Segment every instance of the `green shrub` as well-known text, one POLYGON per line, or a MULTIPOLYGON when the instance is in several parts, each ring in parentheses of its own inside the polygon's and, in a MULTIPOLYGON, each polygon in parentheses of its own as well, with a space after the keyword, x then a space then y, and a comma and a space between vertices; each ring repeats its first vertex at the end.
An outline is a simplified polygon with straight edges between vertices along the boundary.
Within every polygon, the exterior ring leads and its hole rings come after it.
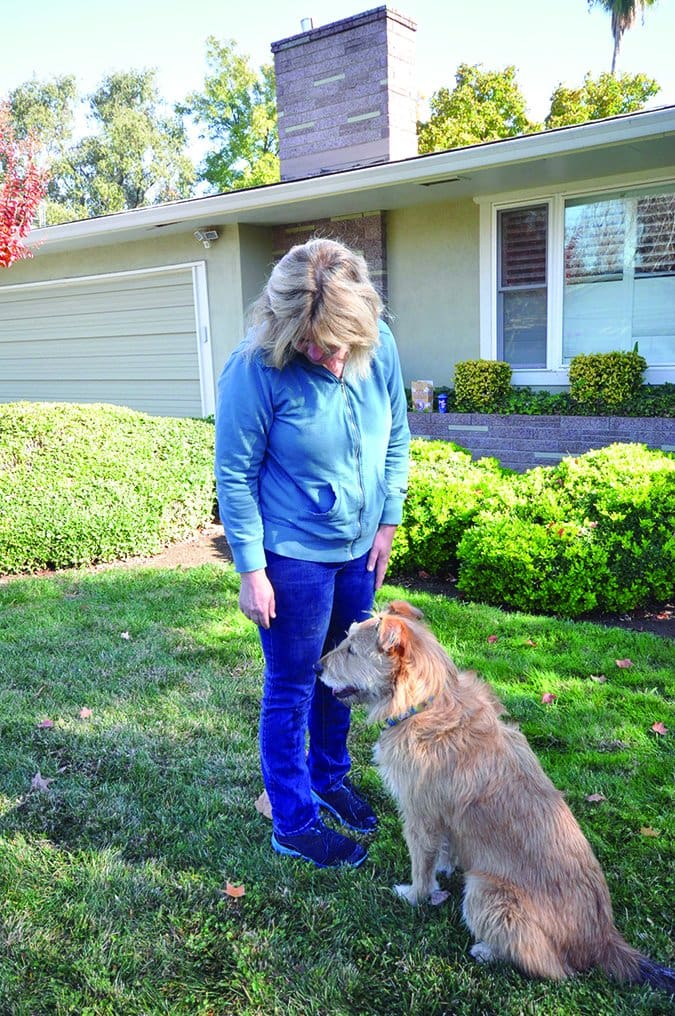
POLYGON ((492 458, 473 463, 469 452, 449 442, 414 439, 411 444, 409 490, 405 505, 402 525, 398 527, 393 543, 390 567, 393 572, 410 572, 422 569, 434 574, 446 575, 456 568, 456 552, 459 541, 481 506, 491 503, 491 499, 506 496, 503 490, 504 478, 508 473, 492 458))
POLYGON ((646 360, 635 351, 627 352, 613 352, 577 355, 571 360, 569 374, 571 399, 590 410, 594 410, 601 405, 610 410, 618 410, 636 394, 642 383, 642 377, 647 367, 646 360))
POLYGON ((512 478, 512 496, 507 513, 478 514, 458 547, 459 573, 458 588, 470 598, 517 609, 550 612, 572 617, 595 608, 610 611, 624 611, 672 596, 675 589, 675 458, 641 445, 617 444, 574 458, 567 458, 555 467, 541 467, 512 478))
POLYGON ((119 406, 16 403, 0 406, 0 573, 15 573, 82 565, 156 552, 169 542, 186 537, 212 518, 214 498, 213 465, 213 425, 200 420, 151 417, 119 406))
MULTIPOLYGON (((602 416, 615 415, 617 410, 600 403, 593 407, 588 407, 572 399, 569 392, 536 391, 527 386, 510 387, 507 394, 492 411, 504 415, 518 414, 525 415, 545 415, 602 416)), ((620 415, 632 417, 675 417, 675 384, 665 383, 658 385, 642 385, 620 407, 620 415)), ((443 386, 434 389, 436 397, 440 391, 447 394, 447 413, 475 411, 463 409, 458 403, 454 389, 443 386)), ((411 394, 408 390, 408 408, 412 411, 411 394)))
POLYGON ((454 374, 455 400, 460 411, 477 412, 494 412, 507 396, 510 390, 511 376, 511 366, 505 362, 480 359, 460 362, 456 364, 454 374))
POLYGON ((528 612, 557 614, 570 617, 592 610, 598 605, 598 593, 606 568, 606 553, 596 542, 592 530, 567 521, 544 524, 503 515, 499 516, 481 516, 465 533, 458 548, 460 567, 458 589, 470 599, 528 612))

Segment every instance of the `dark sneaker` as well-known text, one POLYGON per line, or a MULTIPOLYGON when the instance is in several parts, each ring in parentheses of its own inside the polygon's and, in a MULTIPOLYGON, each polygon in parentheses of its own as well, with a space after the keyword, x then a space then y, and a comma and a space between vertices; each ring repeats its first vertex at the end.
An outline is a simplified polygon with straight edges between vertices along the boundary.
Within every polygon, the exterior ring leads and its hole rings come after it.
POLYGON ((319 868, 336 867, 343 865, 357 867, 367 858, 367 852, 363 846, 329 828, 320 821, 306 832, 290 836, 279 836, 273 833, 271 839, 272 846, 278 853, 312 862, 319 868))
POLYGON ((312 791, 313 798, 319 805, 327 810, 344 825, 357 832, 366 833, 374 831, 377 826, 377 817, 367 801, 358 794, 350 780, 346 777, 339 788, 328 792, 320 793, 312 791))

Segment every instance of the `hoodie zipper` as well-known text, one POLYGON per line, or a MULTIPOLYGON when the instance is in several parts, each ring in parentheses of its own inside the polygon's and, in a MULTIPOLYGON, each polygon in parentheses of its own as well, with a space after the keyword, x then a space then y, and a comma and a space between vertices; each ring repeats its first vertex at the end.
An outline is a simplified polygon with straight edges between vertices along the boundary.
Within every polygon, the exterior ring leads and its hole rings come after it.
POLYGON ((361 465, 362 461, 361 450, 361 444, 353 413, 344 379, 340 378, 339 380, 352 432, 356 461, 356 471, 360 502, 359 504, 357 520, 357 533, 354 540, 351 541, 350 552, 351 559, 354 557, 353 552, 354 543, 360 539, 362 531, 362 514, 365 504, 365 496, 361 476, 361 465))

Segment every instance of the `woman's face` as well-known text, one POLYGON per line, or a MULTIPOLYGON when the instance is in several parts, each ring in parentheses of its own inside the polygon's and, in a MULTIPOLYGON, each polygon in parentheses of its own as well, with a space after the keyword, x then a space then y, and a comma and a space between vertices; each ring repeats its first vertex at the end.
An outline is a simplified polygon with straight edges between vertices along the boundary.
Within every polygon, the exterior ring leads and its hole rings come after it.
POLYGON ((348 351, 347 346, 340 346, 331 351, 326 352, 316 344, 310 341, 299 347, 299 351, 308 359, 313 363, 322 365, 334 372, 342 367, 347 357, 348 351))

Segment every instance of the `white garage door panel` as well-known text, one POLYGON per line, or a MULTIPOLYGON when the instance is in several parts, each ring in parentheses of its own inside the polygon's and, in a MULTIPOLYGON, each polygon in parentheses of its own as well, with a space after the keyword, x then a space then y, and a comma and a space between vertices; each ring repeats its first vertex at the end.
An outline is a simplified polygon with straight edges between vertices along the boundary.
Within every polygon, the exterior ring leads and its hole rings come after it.
POLYGON ((200 346, 208 331, 198 337, 196 294, 192 265, 152 271, 138 271, 0 289, 0 401, 28 400, 110 402, 161 414, 199 416, 210 408, 204 401, 205 384, 200 372, 200 346))
MULTIPOLYGON (((8 382, 13 379, 63 381, 84 381, 91 382, 93 378, 104 378, 106 383, 116 381, 133 380, 146 381, 154 366, 146 357, 132 354, 126 358, 122 369, 118 358, 113 355, 93 355, 84 359, 78 356, 58 356, 48 358, 49 369, 45 371, 44 362, 36 361, 27 365, 24 360, 3 359, 3 380, 8 382)), ((162 380, 182 380, 193 385, 199 385, 199 373, 193 357, 185 353, 170 355, 162 354, 162 380)))
POLYGON ((128 310, 123 308, 118 311, 104 311, 94 314, 81 314, 40 317, 4 322, 0 327, 0 343, 4 338, 30 341, 35 338, 51 338, 59 342, 72 336, 106 338, 114 338, 132 335, 139 336, 162 330, 179 331, 195 333, 194 306, 185 314, 170 308, 128 310))
MULTIPOLYGON (((22 400, 47 402, 106 403, 120 405, 155 415, 202 417, 201 406, 195 406, 193 386, 184 382, 172 382, 170 393, 166 388, 148 393, 147 383, 126 380, 122 382, 87 382, 84 386, 71 382, 60 384, 58 397, 53 396, 54 386, 50 381, 33 381, 25 384, 22 400)), ((0 402, 15 402, 12 388, 0 379, 0 402)))

